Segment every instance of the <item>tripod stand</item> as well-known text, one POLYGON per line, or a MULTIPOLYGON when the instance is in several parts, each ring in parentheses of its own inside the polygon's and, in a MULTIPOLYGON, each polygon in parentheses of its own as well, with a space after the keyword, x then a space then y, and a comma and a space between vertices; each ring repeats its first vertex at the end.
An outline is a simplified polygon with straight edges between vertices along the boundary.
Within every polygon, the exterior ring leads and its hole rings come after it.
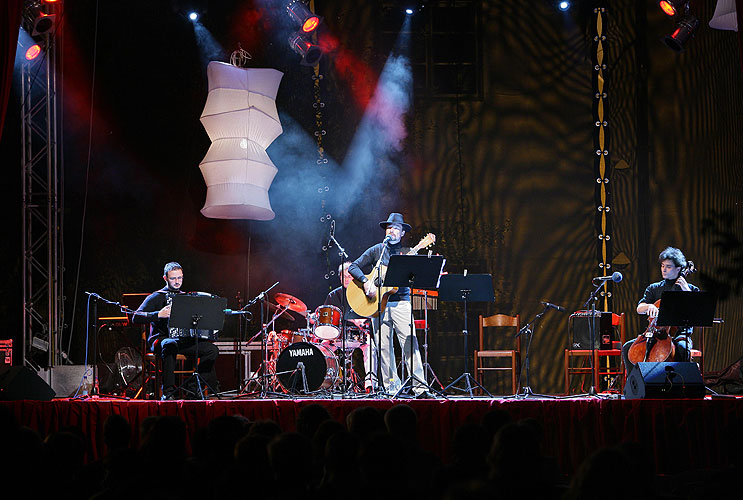
POLYGON ((227 302, 227 298, 209 296, 181 294, 173 296, 171 313, 169 319, 168 326, 182 332, 188 332, 187 337, 193 337, 195 342, 195 359, 193 372, 180 386, 202 400, 205 399, 203 392, 204 387, 208 387, 213 393, 218 395, 216 388, 209 385, 198 371, 199 341, 204 330, 213 332, 222 329, 224 324, 224 318, 227 302), (186 385, 193 380, 196 385, 196 390, 185 389, 186 385))
POLYGON ((464 372, 443 390, 447 392, 450 388, 467 394, 474 398, 473 387, 481 390, 489 397, 493 397, 468 371, 468 362, 469 356, 468 341, 469 333, 467 327, 467 302, 494 302, 494 294, 491 274, 481 274, 467 275, 466 269, 463 275, 445 275, 441 277, 439 296, 440 300, 460 302, 464 302, 464 327, 462 331, 464 348, 464 372), (456 387, 461 380, 464 384, 464 388, 456 387))
MULTIPOLYGON (((408 286, 411 290, 414 286, 421 289, 434 289, 438 287, 439 281, 445 262, 443 256, 393 255, 390 257, 388 269, 384 280, 385 286, 400 287, 408 286)), ((410 344, 409 349, 408 376, 394 396, 406 395, 424 390, 438 392, 426 383, 422 361, 420 368, 420 377, 415 375, 414 367, 415 351, 417 351, 417 339, 415 334, 413 310, 411 301, 410 306, 410 317, 409 334, 410 344)), ((401 355, 405 358, 405 346, 404 343, 401 347, 401 355)))

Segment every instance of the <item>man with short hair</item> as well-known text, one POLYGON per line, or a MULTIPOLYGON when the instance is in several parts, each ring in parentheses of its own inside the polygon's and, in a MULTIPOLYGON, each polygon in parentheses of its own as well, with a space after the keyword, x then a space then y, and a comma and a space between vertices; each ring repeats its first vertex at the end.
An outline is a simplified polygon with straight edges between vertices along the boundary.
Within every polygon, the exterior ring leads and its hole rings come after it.
POLYGON ((218 348, 207 340, 200 338, 198 342, 198 352, 196 348, 196 339, 192 337, 171 337, 171 332, 168 323, 171 310, 172 296, 185 293, 181 290, 184 275, 181 265, 176 262, 170 262, 165 265, 163 278, 166 284, 163 288, 152 293, 145 299, 133 316, 133 322, 139 324, 150 324, 150 331, 147 341, 149 349, 162 358, 162 400, 174 400, 176 391, 175 378, 176 355, 181 354, 199 360, 197 370, 207 385, 213 392, 217 392, 217 382, 215 370, 215 365, 219 352, 218 348))
MULTIPOLYGON (((410 373, 411 342, 412 344, 412 354, 413 374, 420 382, 414 381, 413 390, 417 393, 423 393, 427 388, 421 384, 425 382, 425 377, 414 326, 412 319, 411 291, 409 287, 400 287, 398 291, 390 296, 380 318, 372 318, 373 334, 374 338, 370 355, 371 369, 367 376, 366 386, 371 385, 371 380, 376 380, 378 357, 377 349, 381 350, 381 369, 382 385, 387 391, 394 392, 400 387, 400 379, 397 372, 394 348, 393 331, 396 333, 406 367, 410 373)), ((361 268, 371 269, 381 258, 381 265, 388 265, 390 256, 396 254, 406 254, 410 249, 402 247, 401 238, 413 228, 405 222, 401 213, 391 213, 387 220, 379 223, 381 228, 385 229, 386 241, 375 245, 368 249, 348 267, 353 278, 363 283, 364 293, 371 298, 376 297, 378 284, 367 278, 361 268)), ((372 385, 379 388, 377 383, 372 385)))
MULTIPOLYGON (((669 246, 660 253, 658 259, 663 280, 648 285, 636 309, 638 314, 647 314, 651 319, 658 316, 659 308, 654 305, 660 299, 664 291, 699 291, 699 288, 692 284, 688 283, 682 273, 687 268, 688 263, 684 255, 679 249, 669 246)), ((675 347, 674 361, 690 361, 690 353, 693 346, 691 336, 694 328, 679 328, 673 340, 675 347)), ((636 339, 625 342, 622 351, 623 360, 628 374, 635 365, 631 364, 628 357, 629 350, 636 339)))

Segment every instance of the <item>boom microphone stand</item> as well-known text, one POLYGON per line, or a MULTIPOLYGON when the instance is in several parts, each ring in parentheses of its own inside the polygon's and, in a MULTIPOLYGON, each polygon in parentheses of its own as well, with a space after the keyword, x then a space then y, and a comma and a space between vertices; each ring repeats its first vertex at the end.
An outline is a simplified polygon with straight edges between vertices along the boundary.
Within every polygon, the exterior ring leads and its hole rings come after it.
MULTIPOLYGON (((124 307, 120 303, 108 300, 95 293, 85 292, 88 296, 88 305, 92 300, 93 306, 93 350, 94 354, 92 374, 92 386, 89 394, 83 387, 83 394, 75 396, 73 399, 77 400, 82 399, 98 399, 101 395, 99 391, 97 364, 98 359, 97 342, 98 331, 97 316, 97 305, 99 299, 109 304, 119 307, 124 311, 124 307)), ((106 398, 128 400, 131 398, 124 396, 119 396, 108 394, 103 395, 106 398)), ((88 307, 88 316, 86 320, 89 326, 90 323, 90 311, 88 307)), ((80 382, 82 387, 85 383, 85 374, 80 382)), ((88 346, 86 341, 86 354, 88 350, 88 346)), ((84 375, 88 368, 86 363, 84 375)))
MULTIPOLYGON (((328 243, 327 246, 329 247, 334 243, 338 249, 338 255, 341 262, 340 266, 341 270, 340 274, 341 288, 341 343, 341 354, 339 362, 343 375, 343 383, 341 391, 342 398, 346 397, 348 389, 349 371, 347 364, 346 337, 346 315, 348 310, 348 306, 346 296, 346 288, 344 280, 344 274, 347 270, 342 266, 348 256, 345 250, 334 237, 335 225, 335 220, 332 220, 328 243)), ((348 361, 350 364, 350 355, 348 361)))
POLYGON ((526 335, 527 339, 527 343, 524 361, 525 384, 522 390, 518 395, 510 396, 507 398, 526 399, 531 397, 548 398, 555 398, 554 396, 541 394, 535 394, 532 390, 529 384, 530 364, 530 345, 533 338, 535 327, 539 322, 543 316, 552 306, 550 303, 543 303, 543 310, 539 313, 528 323, 519 330, 515 336, 526 335))

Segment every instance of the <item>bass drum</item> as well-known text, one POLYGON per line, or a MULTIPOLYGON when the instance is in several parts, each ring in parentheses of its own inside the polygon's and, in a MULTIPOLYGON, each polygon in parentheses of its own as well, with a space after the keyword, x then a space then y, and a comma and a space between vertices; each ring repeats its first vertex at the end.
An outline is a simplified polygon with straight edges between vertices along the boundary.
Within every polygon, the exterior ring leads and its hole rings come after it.
POLYGON ((308 392, 332 388, 338 376, 338 360, 334 353, 327 347, 323 345, 304 342, 299 342, 288 346, 279 356, 276 363, 276 371, 279 382, 283 389, 288 392, 304 392, 302 376, 301 372, 298 368, 298 363, 303 362, 308 392))

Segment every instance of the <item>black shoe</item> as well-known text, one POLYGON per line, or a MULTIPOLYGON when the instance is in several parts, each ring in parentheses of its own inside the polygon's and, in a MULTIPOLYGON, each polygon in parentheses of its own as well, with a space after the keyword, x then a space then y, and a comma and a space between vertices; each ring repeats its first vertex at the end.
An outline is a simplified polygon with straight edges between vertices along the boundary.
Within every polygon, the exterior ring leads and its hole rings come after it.
POLYGON ((170 386, 172 387, 164 388, 163 391, 161 398, 161 401, 169 401, 176 400, 176 391, 175 387, 170 386))

